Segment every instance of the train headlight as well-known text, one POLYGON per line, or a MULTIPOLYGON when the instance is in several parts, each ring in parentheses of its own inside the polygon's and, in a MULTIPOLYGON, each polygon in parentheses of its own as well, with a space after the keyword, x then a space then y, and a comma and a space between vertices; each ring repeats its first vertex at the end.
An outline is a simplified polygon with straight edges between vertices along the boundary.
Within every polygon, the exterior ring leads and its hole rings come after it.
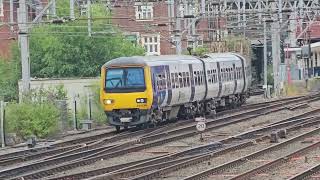
POLYGON ((111 99, 104 99, 104 101, 103 101, 105 105, 109 105, 113 103, 113 100, 111 99))
POLYGON ((138 103, 147 103, 147 99, 145 98, 137 98, 136 101, 138 103))

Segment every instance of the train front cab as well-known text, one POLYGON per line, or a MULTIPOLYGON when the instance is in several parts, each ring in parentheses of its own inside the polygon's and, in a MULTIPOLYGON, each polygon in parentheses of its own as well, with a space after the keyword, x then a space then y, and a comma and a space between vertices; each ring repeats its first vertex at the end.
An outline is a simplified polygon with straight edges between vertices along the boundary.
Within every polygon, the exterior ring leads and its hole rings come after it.
POLYGON ((103 105, 106 115, 107 115, 109 124, 116 127, 117 131, 119 131, 121 127, 127 128, 131 126, 139 126, 145 123, 148 119, 148 111, 151 107, 153 99, 152 90, 152 85, 150 77, 150 68, 147 66, 121 66, 107 67, 104 65, 101 70, 101 77, 100 100, 103 105))

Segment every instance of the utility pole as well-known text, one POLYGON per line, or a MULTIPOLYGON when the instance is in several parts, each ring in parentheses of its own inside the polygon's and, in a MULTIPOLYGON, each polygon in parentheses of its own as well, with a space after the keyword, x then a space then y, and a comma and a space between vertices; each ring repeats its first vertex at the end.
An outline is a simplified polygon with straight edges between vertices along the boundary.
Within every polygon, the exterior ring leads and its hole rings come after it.
POLYGON ((74 0, 70 0, 70 18, 71 20, 75 20, 75 16, 74 7, 74 0))
POLYGON ((54 0, 52 0, 52 4, 51 9, 53 18, 54 17, 56 17, 56 1, 54 0))
POLYGON ((264 29, 264 74, 263 72, 264 78, 264 82, 265 94, 265 98, 268 98, 268 88, 267 84, 268 86, 267 77, 267 33, 266 20, 264 17, 263 21, 264 29))
POLYGON ((176 50, 176 54, 181 56, 182 50, 181 43, 182 45, 181 38, 182 40, 181 35, 182 35, 181 32, 181 19, 183 16, 183 7, 181 7, 181 4, 179 0, 178 0, 176 20, 175 33, 176 50))
POLYGON ((1 147, 4 148, 6 144, 5 139, 5 129, 4 125, 5 121, 4 123, 5 117, 5 105, 4 101, 0 101, 0 126, 1 130, 0 128, 1 138, 1 143, 2 143, 1 147))
POLYGON ((14 14, 13 10, 14 12, 13 7, 13 0, 10 0, 10 30, 12 34, 14 30, 13 22, 14 24, 13 20, 14 22, 13 15, 14 17, 13 13, 14 14))
POLYGON ((279 96, 280 94, 279 75, 279 71, 280 53, 280 37, 279 22, 277 18, 272 24, 272 50, 273 68, 274 86, 274 92, 275 96, 279 96))
POLYGON ((21 55, 22 73, 22 77, 23 93, 27 93, 29 91, 30 87, 30 64, 29 55, 28 36, 27 17, 27 11, 26 0, 20 0, 19 3, 18 15, 19 29, 19 34, 18 34, 20 45, 21 55))
POLYGON ((91 19, 91 0, 87 0, 87 11, 88 25, 88 36, 91 37, 92 35, 91 19))

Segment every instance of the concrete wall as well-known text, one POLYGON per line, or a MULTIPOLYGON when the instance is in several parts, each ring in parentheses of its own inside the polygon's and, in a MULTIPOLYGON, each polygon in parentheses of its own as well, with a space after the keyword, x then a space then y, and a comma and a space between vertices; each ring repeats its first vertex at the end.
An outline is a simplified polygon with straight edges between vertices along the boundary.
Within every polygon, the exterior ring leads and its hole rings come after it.
MULTIPOLYGON (((31 80, 30 87, 32 89, 37 89, 41 87, 47 89, 51 87, 56 87, 60 85, 64 85, 64 88, 67 92, 68 103, 69 107, 73 109, 72 103, 75 96, 81 98, 77 98, 80 99, 87 96, 85 95, 89 92, 92 85, 100 83, 99 82, 100 78, 87 78, 85 79, 37 79, 31 80)), ((21 98, 22 83, 23 82, 19 81, 19 92, 21 98)))

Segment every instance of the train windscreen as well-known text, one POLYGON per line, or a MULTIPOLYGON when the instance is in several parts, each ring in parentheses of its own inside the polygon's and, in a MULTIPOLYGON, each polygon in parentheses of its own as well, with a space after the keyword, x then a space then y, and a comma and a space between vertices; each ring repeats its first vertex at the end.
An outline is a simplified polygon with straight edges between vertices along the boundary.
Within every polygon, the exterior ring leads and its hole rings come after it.
POLYGON ((132 67, 128 68, 107 68, 105 88, 106 92, 114 93, 129 92, 142 92, 146 89, 145 82, 144 73, 144 69, 140 67, 132 67))

